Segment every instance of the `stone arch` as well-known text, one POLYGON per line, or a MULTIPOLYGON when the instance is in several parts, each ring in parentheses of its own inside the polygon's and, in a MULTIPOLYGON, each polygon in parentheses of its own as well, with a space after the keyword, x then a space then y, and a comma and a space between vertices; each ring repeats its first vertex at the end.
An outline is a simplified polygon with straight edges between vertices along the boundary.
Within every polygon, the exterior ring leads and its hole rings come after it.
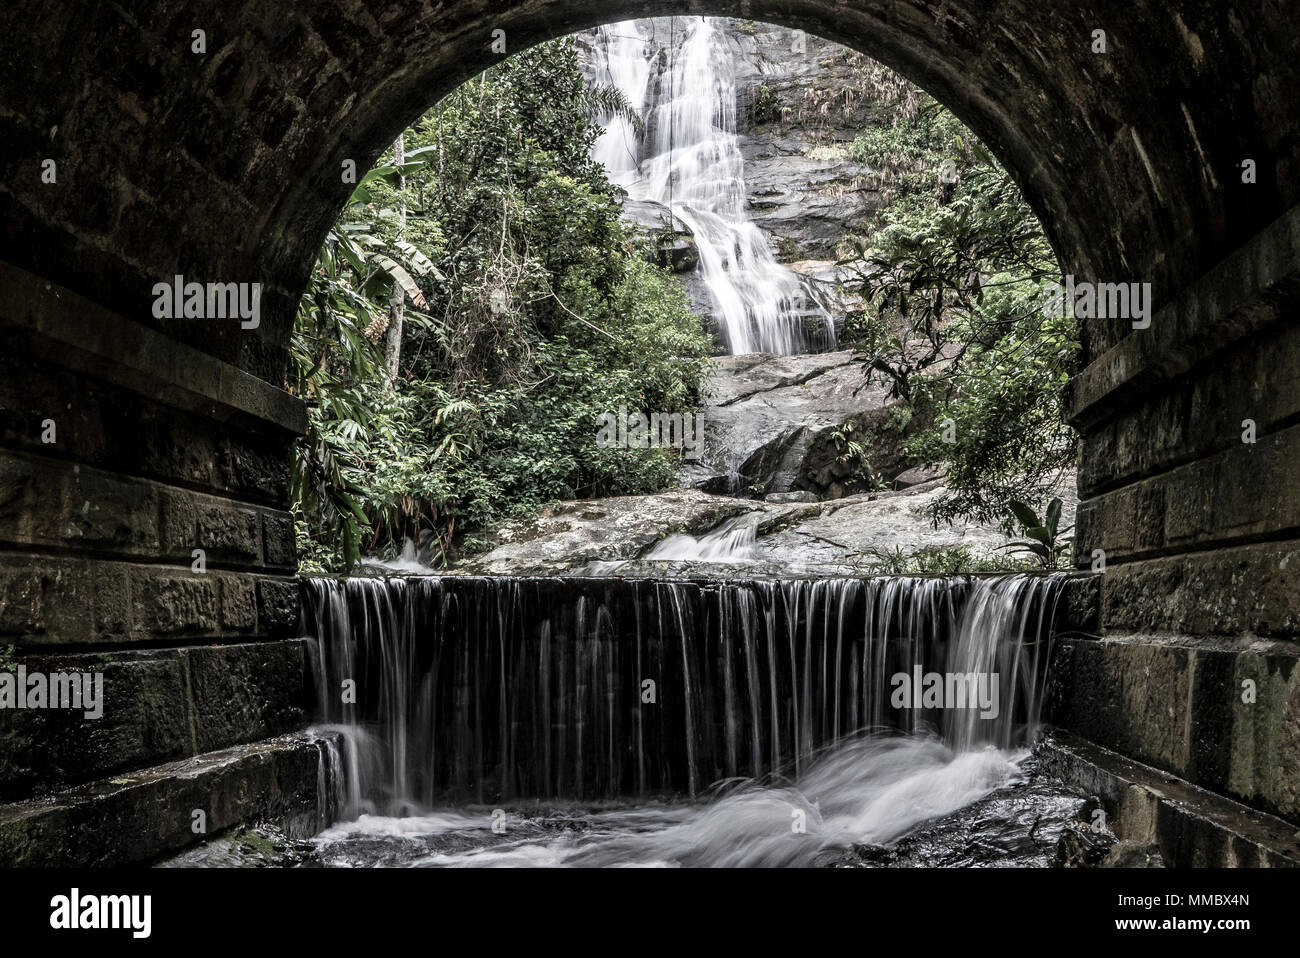
MULTIPOLYGON (((1068 640, 1054 721, 1104 746, 1266 811, 1300 822, 1300 482, 1300 325, 1300 42, 1286 4, 1112 0, 1068 6, 1029 0, 324 0, 294 5, 266 0, 158 0, 134 5, 18 0, 0 49, 0 579, 0 641, 40 660, 114 669, 102 722, 56 728, 20 717, 1 729, 0 801, 282 734, 305 724, 287 452, 304 419, 301 405, 279 389, 292 317, 320 241, 350 191, 337 174, 346 157, 364 170, 410 120, 493 61, 492 30, 505 30, 508 51, 628 15, 715 14, 769 21, 842 42, 897 69, 951 107, 1008 165, 1041 218, 1066 270, 1090 280, 1151 282, 1157 312, 1149 329, 1091 320, 1070 406, 1083 438, 1076 557, 1082 569, 1101 551, 1109 564, 1078 611, 1092 637, 1068 640), (264 283, 263 324, 256 330, 151 317, 152 285, 178 273, 202 281, 264 283), (1258 705, 1240 708, 1241 679, 1257 681, 1258 705), (41 182, 43 159, 57 161, 57 185, 41 182), (59 441, 43 443, 40 425, 56 418, 59 441), (205 549, 208 573, 192 570, 194 548, 205 549), (1092 52, 1093 30, 1105 30, 1107 53, 1092 52), (1244 160, 1255 161, 1256 182, 1242 182, 1244 160), (144 682, 158 708, 139 709, 144 682)), ((317 764, 301 742, 268 745, 249 776, 213 772, 221 827, 274 810, 314 808, 317 764)), ((193 839, 184 827, 126 851, 93 824, 116 806, 85 804, 69 810, 56 827, 81 829, 84 860, 145 859, 193 839)), ((0 859, 58 852, 27 842, 22 821, 0 817, 0 859)), ((136 794, 158 802, 170 786, 162 779, 136 794)))
MULTIPOLYGON (((12 261, 133 316, 145 315, 142 280, 182 273, 265 282, 273 321, 256 341, 180 328, 169 331, 257 372, 272 373, 276 348, 322 235, 347 195, 337 171, 345 157, 365 168, 404 125, 468 77, 494 62, 492 30, 504 30, 508 52, 620 16, 698 13, 741 16, 801 28, 856 48, 902 72, 954 109, 1010 166, 1042 219, 1068 271, 1104 279, 1150 281, 1160 304, 1297 201, 1300 124, 1286 96, 1300 81, 1286 14, 1276 5, 1244 15, 1223 4, 1110 3, 1086 12, 1015 0, 993 4, 923 0, 707 0, 591 3, 587 0, 421 5, 330 0, 297 8, 191 0, 138 18, 118 8, 99 9, 88 19, 75 3, 39 5, 28 11, 36 42, 13 34, 1 89, 17 109, 4 120, 10 168, 0 197, 12 261), (42 188, 36 161, 46 155, 62 160, 69 189, 42 188), (1259 181, 1248 189, 1240 182, 1239 163, 1254 158, 1259 181), (1092 52, 1092 30, 1106 32, 1107 53, 1092 52), (205 30, 206 53, 190 52, 194 30, 205 30)), ((1120 332, 1096 330, 1097 352, 1120 332)))

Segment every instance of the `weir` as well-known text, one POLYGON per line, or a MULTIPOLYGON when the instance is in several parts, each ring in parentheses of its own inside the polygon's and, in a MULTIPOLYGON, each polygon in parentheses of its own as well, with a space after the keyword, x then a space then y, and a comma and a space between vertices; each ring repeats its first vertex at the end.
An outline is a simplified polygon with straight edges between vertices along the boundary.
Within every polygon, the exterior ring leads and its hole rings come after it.
POLYGON ((873 729, 937 736, 955 753, 1024 745, 1038 721, 1053 636, 1067 626, 1067 587, 1079 575, 1035 575, 708 581, 430 576, 304 580, 304 634, 317 637, 311 657, 320 717, 346 732, 344 818, 363 810, 389 815, 454 801, 492 802, 541 797, 589 799, 658 795, 698 798, 719 781, 781 773, 797 779, 822 751, 873 729), (980 708, 892 708, 891 692, 917 669, 975 677, 997 684, 997 714, 982 716, 980 708))

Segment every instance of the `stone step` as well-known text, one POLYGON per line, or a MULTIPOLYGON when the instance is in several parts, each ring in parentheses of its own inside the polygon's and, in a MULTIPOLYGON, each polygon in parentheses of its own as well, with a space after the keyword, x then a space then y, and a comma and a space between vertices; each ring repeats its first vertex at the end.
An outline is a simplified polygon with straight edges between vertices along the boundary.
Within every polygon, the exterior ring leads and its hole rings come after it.
MULTIPOLYGON (((1107 634, 1103 639, 1077 635, 1059 637, 1053 652, 1052 685, 1044 718, 1055 726, 1216 793, 1292 821, 1300 822, 1300 648, 1293 642, 1246 638, 1107 634)), ((1103 577, 1102 591, 1109 587, 1110 572, 1103 577)))
POLYGON ((86 867, 149 863, 243 823, 271 821, 291 837, 307 837, 324 828, 335 785, 328 771, 327 749, 339 747, 335 736, 328 732, 304 731, 207 753, 78 786, 50 797, 0 806, 0 867, 86 867))
POLYGON ((1100 798, 1106 814, 1105 825, 1122 841, 1138 846, 1158 845, 1162 862, 1169 867, 1300 867, 1300 829, 1294 824, 1246 806, 1066 732, 1054 729, 1038 744, 1037 751, 1045 771, 1067 783, 1082 787, 1100 798))
POLYGON ((89 714, 84 708, 18 708, 13 701, 0 708, 0 802, 27 799, 131 769, 137 769, 288 733, 307 725, 304 681, 305 641, 293 640, 106 652, 21 654, 4 668, 13 673, 21 665, 29 674, 39 672, 49 684, 55 675, 89 675, 94 686, 102 680, 102 699, 89 714))

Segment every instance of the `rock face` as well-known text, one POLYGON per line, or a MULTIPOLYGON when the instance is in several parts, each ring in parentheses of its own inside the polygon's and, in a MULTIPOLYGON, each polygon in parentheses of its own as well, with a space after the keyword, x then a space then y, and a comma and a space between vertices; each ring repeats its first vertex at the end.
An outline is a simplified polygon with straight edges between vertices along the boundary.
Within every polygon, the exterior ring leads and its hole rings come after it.
POLYGON ((862 55, 838 44, 775 25, 729 20, 726 27, 733 47, 742 153, 753 221, 772 236, 779 256, 785 263, 806 259, 835 260, 839 243, 882 206, 885 200, 871 171, 849 158, 848 145, 864 129, 876 121, 860 74, 867 61, 862 55))
MULTIPOLYGON (((735 221, 733 202, 737 200, 757 244, 799 276, 783 293, 803 351, 829 348, 840 331, 849 304, 838 294, 836 260, 846 234, 862 230, 865 219, 882 205, 870 171, 849 159, 847 146, 872 118, 868 88, 857 73, 868 60, 846 48, 789 29, 718 17, 719 52, 715 69, 730 72, 724 90, 734 88, 735 138, 722 137, 728 159, 719 164, 726 174, 707 173, 700 182, 717 184, 726 201, 684 199, 676 212, 689 220, 700 208, 735 221)), ((725 353, 729 337, 716 328, 719 294, 705 286, 696 240, 716 247, 713 260, 755 261, 748 225, 733 249, 716 237, 691 235, 694 227, 671 214, 660 191, 646 198, 645 176, 655 183, 664 171, 652 172, 663 147, 654 133, 666 114, 662 96, 671 96, 674 59, 688 55, 680 46, 663 48, 649 62, 650 79, 642 109, 647 128, 640 141, 639 167, 626 169, 625 149, 608 156, 598 144, 596 155, 611 168, 611 177, 632 193, 621 202, 624 218, 651 236, 654 261, 680 275, 695 308, 725 353)), ((604 34, 586 34, 578 41, 590 76, 627 86, 625 94, 635 99, 639 75, 624 68, 628 60, 604 34)), ((664 21, 639 21, 636 29, 659 45, 675 42, 664 21)), ((700 105, 687 100, 671 107, 693 115, 700 105)), ((721 110, 729 115, 733 106, 725 93, 721 110)), ((693 147, 711 155, 721 146, 693 147)), ((722 302, 732 302, 732 293, 723 292, 722 302)), ((768 343, 758 348, 780 349, 768 343)))
POLYGON ((687 472, 687 482, 699 488, 754 497, 798 491, 813 493, 815 498, 838 497, 884 486, 910 464, 900 449, 907 425, 882 386, 868 383, 862 366, 848 350, 799 356, 745 355, 719 358, 709 380, 709 396, 705 410, 705 456, 687 472), (849 442, 859 443, 865 455, 856 455, 849 442))
MULTIPOLYGON (((565 574, 616 574, 620 576, 709 576, 726 578, 744 575, 865 575, 899 570, 901 559, 961 548, 976 558, 992 558, 1009 540, 995 525, 970 523, 933 527, 924 510, 945 491, 940 479, 900 491, 864 493, 829 502, 749 501, 688 489, 659 494, 562 503, 532 522, 511 524, 498 532, 498 545, 490 551, 459 563, 450 571, 469 574, 548 575, 565 574)), ((1063 497, 1062 529, 1073 524, 1076 505, 1073 475, 1064 477, 1056 492, 1063 497)))

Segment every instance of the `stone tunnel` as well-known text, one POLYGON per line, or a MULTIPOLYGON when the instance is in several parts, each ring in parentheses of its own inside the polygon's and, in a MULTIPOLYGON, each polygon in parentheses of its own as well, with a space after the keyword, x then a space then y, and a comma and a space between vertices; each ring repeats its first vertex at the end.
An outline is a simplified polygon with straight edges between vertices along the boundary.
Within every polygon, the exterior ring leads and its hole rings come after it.
POLYGON ((209 832, 271 812, 312 824, 317 754, 299 733, 306 725, 288 454, 306 421, 300 404, 281 389, 295 307, 321 242, 352 188, 339 175, 346 160, 366 170, 404 127, 456 86, 502 57, 535 43, 626 16, 709 14, 774 22, 849 45, 899 71, 949 106, 1010 168, 1044 225, 1066 272, 1093 282, 1150 283, 1155 307, 1147 329, 1117 320, 1084 323, 1085 366, 1071 385, 1072 420, 1082 434, 1076 565, 1101 571, 1098 620, 1061 644, 1052 722, 1078 743, 1072 761, 1146 770, 1111 774, 1108 798, 1127 821, 1172 815, 1159 796, 1183 789, 1244 813, 1194 863, 1250 864, 1268 858, 1255 814, 1300 821, 1300 402, 1300 38, 1287 5, 1102 0, 1077 7, 1022 0, 450 0, 446 2, 157 0, 129 5, 17 0, 0 44, 1 221, 0 298, 0 640, 34 668, 92 662, 108 675, 104 719, 91 723, 35 712, 5 716, 0 740, 0 859, 37 864, 56 833, 83 864, 149 860, 193 840, 189 809, 206 808, 209 832), (262 284, 260 323, 154 318, 154 285, 174 279, 262 284), (110 789, 60 793, 117 776, 140 784, 131 800, 110 789), (107 815, 136 825, 129 840, 94 826, 107 815))

